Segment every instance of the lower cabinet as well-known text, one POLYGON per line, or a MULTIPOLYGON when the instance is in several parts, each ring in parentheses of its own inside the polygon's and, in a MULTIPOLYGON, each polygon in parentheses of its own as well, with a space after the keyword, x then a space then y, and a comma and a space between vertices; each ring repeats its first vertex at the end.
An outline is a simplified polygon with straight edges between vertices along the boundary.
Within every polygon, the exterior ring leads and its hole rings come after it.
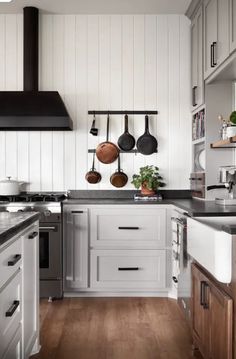
POLYGON ((167 214, 168 210, 166 206, 143 205, 131 206, 108 205, 104 206, 96 205, 87 206, 72 204, 64 204, 63 209, 64 266, 64 292, 97 292, 106 290, 111 292, 134 291, 166 291, 169 285, 167 269, 167 263, 170 259, 167 254, 169 246, 167 239, 167 214))
POLYGON ((154 290, 166 287, 166 254, 165 250, 91 250, 91 286, 92 288, 127 289, 133 290, 140 289, 154 290))
POLYGON ((2 358, 3 359, 17 359, 26 358, 21 356, 22 348, 22 335, 21 326, 20 326, 17 331, 10 343, 7 349, 2 358))
POLYGON ((205 274, 197 265, 193 264, 192 267, 192 323, 194 346, 199 349, 205 359, 232 359, 232 339, 233 317, 233 300, 222 290, 218 287, 216 283, 205 274))
POLYGON ((39 243, 38 232, 38 225, 32 225, 27 231, 23 233, 22 237, 23 257, 23 267, 22 265, 23 273, 23 314, 22 318, 23 326, 23 358, 27 358, 30 356, 38 336, 39 325, 38 321, 39 295, 39 258, 38 254, 39 252, 38 247, 39 243))
POLYGON ((88 210, 84 208, 77 208, 73 206, 66 206, 66 209, 64 206, 63 216, 64 238, 64 290, 69 291, 85 290, 88 286, 88 235, 89 231, 88 226, 88 210))

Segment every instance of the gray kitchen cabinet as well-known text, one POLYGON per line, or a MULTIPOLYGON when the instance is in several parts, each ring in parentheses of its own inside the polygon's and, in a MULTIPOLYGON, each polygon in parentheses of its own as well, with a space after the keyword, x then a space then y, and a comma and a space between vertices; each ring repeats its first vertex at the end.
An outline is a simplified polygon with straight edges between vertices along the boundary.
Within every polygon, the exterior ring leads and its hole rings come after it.
POLYGON ((230 16, 230 52, 232 53, 236 48, 236 0, 230 0, 230 12, 229 10, 230 16))
POLYGON ((191 42, 192 46, 191 53, 191 61, 192 67, 191 65, 192 72, 191 76, 192 80, 192 110, 194 110, 200 106, 204 103, 204 92, 203 69, 203 22, 202 7, 200 7, 197 12, 192 22, 191 31, 191 42))
POLYGON ((214 72, 217 67, 229 56, 229 0, 205 0, 203 4, 204 10, 204 76, 205 79, 214 72))
POLYGON ((75 206, 65 206, 63 212, 64 240, 64 288, 66 291, 81 290, 88 288, 88 210, 83 208, 78 208, 75 206))

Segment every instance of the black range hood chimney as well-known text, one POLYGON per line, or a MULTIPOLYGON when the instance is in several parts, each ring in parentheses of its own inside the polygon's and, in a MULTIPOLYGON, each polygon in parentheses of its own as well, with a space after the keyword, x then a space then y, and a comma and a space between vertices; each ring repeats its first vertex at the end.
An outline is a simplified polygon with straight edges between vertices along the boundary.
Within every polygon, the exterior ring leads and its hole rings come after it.
POLYGON ((57 91, 38 91, 38 9, 34 7, 25 7, 24 10, 24 81, 24 91, 0 91, 0 130, 14 131, 27 130, 38 130, 42 131, 47 130, 73 130, 73 123, 59 94, 57 91))

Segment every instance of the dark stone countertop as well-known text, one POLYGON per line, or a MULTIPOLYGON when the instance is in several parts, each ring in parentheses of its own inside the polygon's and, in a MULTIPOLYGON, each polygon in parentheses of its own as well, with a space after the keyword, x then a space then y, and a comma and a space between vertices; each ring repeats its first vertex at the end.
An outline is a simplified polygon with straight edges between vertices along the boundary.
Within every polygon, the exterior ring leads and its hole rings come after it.
POLYGON ((7 241, 14 236, 20 231, 26 228, 34 222, 39 219, 39 214, 35 212, 19 213, 0 212, 0 245, 4 244, 7 241))

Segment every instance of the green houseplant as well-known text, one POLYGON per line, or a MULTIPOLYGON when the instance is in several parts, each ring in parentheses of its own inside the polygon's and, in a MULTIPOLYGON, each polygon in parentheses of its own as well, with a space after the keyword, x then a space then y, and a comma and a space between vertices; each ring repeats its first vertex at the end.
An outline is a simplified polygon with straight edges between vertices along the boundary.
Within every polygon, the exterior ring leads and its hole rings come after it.
POLYGON ((142 167, 140 168, 139 173, 140 174, 135 174, 132 176, 132 180, 131 182, 134 186, 137 189, 141 188, 141 193, 145 195, 154 195, 159 187, 163 187, 166 183, 162 182, 163 178, 159 174, 159 168, 155 166, 151 165, 152 166, 148 165, 149 166, 142 167))

